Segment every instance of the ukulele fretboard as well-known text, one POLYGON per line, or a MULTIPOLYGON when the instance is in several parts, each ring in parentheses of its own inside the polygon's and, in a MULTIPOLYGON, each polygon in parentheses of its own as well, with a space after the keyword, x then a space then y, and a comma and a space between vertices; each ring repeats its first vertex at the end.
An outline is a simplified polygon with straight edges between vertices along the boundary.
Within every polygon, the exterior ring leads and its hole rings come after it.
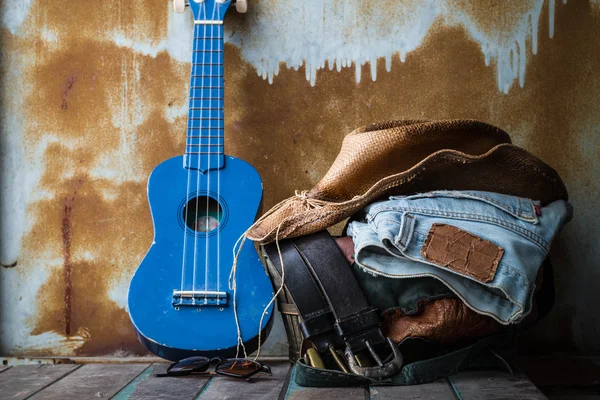
POLYGON ((223 25, 196 24, 195 28, 193 46, 188 121, 184 162, 186 168, 196 169, 204 171, 222 168, 224 161, 224 69, 223 64, 224 58, 223 25))

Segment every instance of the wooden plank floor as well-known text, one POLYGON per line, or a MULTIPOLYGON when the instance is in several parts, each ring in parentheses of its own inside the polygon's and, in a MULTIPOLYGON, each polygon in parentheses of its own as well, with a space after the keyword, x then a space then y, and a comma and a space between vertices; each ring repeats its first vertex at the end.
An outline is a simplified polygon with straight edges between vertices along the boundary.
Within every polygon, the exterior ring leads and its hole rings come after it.
POLYGON ((271 376, 263 375, 249 381, 218 376, 160 377, 155 376, 166 371, 167 364, 141 364, 31 365, 0 368, 0 400, 34 399, 38 400, 71 399, 114 399, 118 400, 149 399, 173 400, 260 399, 270 400, 287 399, 301 400, 358 399, 413 399, 441 399, 483 400, 502 399, 547 399, 525 376, 491 371, 462 372, 449 378, 423 385, 404 387, 376 386, 351 388, 306 388, 297 386, 294 381, 294 371, 287 362, 269 363, 273 372, 271 376))

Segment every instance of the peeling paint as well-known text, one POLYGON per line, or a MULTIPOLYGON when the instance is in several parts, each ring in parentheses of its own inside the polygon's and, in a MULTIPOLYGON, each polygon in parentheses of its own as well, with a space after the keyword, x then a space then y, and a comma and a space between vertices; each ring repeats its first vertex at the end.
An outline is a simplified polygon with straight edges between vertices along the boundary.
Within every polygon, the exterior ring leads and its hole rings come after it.
POLYGON ((16 0, 14 1, 4 1, 0 3, 1 22, 0 26, 9 30, 13 34, 17 33, 27 17, 30 8, 34 0, 16 0))
MULTIPOLYGON (((237 29, 226 26, 226 41, 241 48, 243 57, 256 68, 258 75, 272 83, 282 65, 297 70, 304 65, 307 79, 314 87, 318 70, 338 70, 354 67, 356 82, 361 83, 363 65, 370 64, 371 80, 377 80, 377 62, 382 58, 387 72, 391 71, 392 59, 397 53, 403 63, 407 55, 420 47, 424 38, 439 20, 448 26, 462 26, 480 46, 487 66, 494 63, 500 92, 507 93, 516 80, 522 88, 525 81, 527 42, 532 41, 532 53, 537 55, 538 27, 541 10, 546 0, 524 0, 517 3, 483 1, 476 3, 463 0, 425 0, 369 2, 362 0, 350 0, 343 3, 327 3, 320 0, 307 0, 299 3, 263 0, 252 7, 245 25, 249 29, 237 29)), ((118 32, 111 38, 116 44, 153 57, 166 50, 177 60, 188 62, 192 35, 190 16, 170 13, 167 39, 155 44, 126 37, 118 32)), ((554 36, 555 0, 549 0, 549 38, 554 36)))
POLYGON ((2 123, 2 133, 0 137, 0 171, 15 171, 9 175, 2 176, 2 196, 0 196, 0 212, 2 216, 11 216, 12 220, 10 224, 7 218, 0 218, 0 233, 3 237, 0 241, 0 263, 6 265, 14 264, 18 258, 21 239, 26 230, 25 209, 22 205, 28 203, 31 188, 35 185, 36 178, 31 176, 25 176, 22 167, 25 156, 25 147, 23 143, 23 99, 22 94, 27 92, 27 85, 23 83, 22 77, 24 66, 24 57, 18 54, 12 43, 10 35, 3 33, 1 41, 3 45, 0 48, 0 68, 2 79, 2 90, 0 94, 0 119, 2 123), (19 95, 8 95, 18 93, 19 95))
MULTIPOLYGON (((476 3, 462 0, 392 1, 371 2, 363 0, 352 0, 341 3, 330 3, 319 0, 308 0, 301 2, 284 2, 273 0, 262 0, 254 9, 245 25, 252 28, 235 32, 230 41, 240 47, 244 58, 256 67, 258 74, 271 83, 279 73, 281 63, 296 70, 304 65, 307 79, 313 87, 316 82, 317 72, 326 68, 330 70, 354 67, 357 84, 361 82, 363 65, 370 63, 371 80, 377 80, 377 61, 383 57, 387 72, 391 71, 392 57, 398 53, 402 62, 406 61, 406 56, 421 46, 424 38, 440 19, 447 26, 463 26, 472 39, 480 44, 487 65, 495 63, 499 90, 507 94, 514 81, 518 79, 521 88, 524 84, 528 38, 532 40, 533 55, 537 53, 538 24, 544 0, 525 0, 518 2, 497 2, 481 1, 476 3), (264 38, 269 38, 266 44, 264 38)), ((550 0, 550 38, 554 33, 554 0, 550 0)))
POLYGON ((168 52, 171 57, 176 60, 182 62, 191 62, 190 49, 192 48, 193 34, 193 26, 191 23, 191 17, 189 13, 183 14, 173 13, 169 3, 164 6, 164 12, 168 17, 167 35, 165 39, 158 42, 128 36, 122 32, 117 31, 110 35, 106 36, 106 39, 118 45, 116 46, 129 48, 143 55, 155 57, 161 52, 168 52))
MULTIPOLYGON (((298 190, 311 188, 324 173, 337 153, 343 135, 357 126, 377 120, 411 116, 425 118, 462 117, 484 119, 509 131, 516 142, 553 165, 566 181, 575 204, 576 217, 556 249, 561 299, 553 318, 537 335, 557 348, 600 349, 596 333, 600 322, 584 305, 591 303, 600 277, 590 271, 599 254, 593 242, 598 230, 586 222, 598 218, 598 143, 600 76, 597 72, 600 50, 598 3, 531 0, 517 2, 449 0, 347 1, 334 5, 314 0, 299 2, 255 0, 248 15, 228 14, 226 22, 226 151, 252 163, 263 177, 265 209, 298 190), (554 323, 565 326, 561 332, 551 329, 554 323)), ((152 224, 146 198, 146 178, 158 163, 184 150, 192 24, 190 14, 176 15, 165 1, 96 3, 92 13, 84 2, 36 1, 17 12, 2 10, 0 161, 3 193, 0 197, 0 264, 11 265, 18 261, 16 268, 0 268, 0 353, 10 355, 143 355, 125 311, 127 287, 131 276, 152 241, 152 224), (19 17, 7 25, 6 18, 11 12, 19 17)), ((270 339, 271 354, 287 354, 280 320, 270 339)))

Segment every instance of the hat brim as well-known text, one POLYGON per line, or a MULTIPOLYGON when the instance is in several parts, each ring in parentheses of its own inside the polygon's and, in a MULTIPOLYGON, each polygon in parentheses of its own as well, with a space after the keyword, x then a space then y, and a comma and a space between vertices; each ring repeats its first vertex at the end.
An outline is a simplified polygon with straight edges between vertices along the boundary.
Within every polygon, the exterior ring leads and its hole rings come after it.
POLYGON ((406 171, 385 177, 374 184, 363 194, 346 201, 338 202, 325 201, 316 197, 311 198, 320 202, 317 206, 310 202, 312 192, 308 199, 297 196, 287 199, 276 209, 268 212, 248 230, 247 237, 252 240, 264 244, 280 239, 306 235, 325 229, 351 216, 369 203, 388 195, 405 195, 436 190, 471 190, 488 191, 538 200, 545 204, 561 199, 568 200, 568 194, 564 184, 555 170, 525 150, 510 144, 499 144, 480 156, 449 149, 440 150, 428 156, 406 171))

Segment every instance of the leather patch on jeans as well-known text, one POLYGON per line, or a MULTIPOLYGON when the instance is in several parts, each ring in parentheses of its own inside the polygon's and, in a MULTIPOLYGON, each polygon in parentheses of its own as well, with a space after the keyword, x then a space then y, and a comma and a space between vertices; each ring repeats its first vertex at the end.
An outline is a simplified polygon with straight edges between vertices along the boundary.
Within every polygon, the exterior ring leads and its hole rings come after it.
POLYGON ((504 253, 504 249, 490 242, 451 225, 439 224, 433 224, 423 245, 420 252, 425 259, 437 265, 474 278, 483 283, 491 282, 495 275, 500 260, 504 253))

